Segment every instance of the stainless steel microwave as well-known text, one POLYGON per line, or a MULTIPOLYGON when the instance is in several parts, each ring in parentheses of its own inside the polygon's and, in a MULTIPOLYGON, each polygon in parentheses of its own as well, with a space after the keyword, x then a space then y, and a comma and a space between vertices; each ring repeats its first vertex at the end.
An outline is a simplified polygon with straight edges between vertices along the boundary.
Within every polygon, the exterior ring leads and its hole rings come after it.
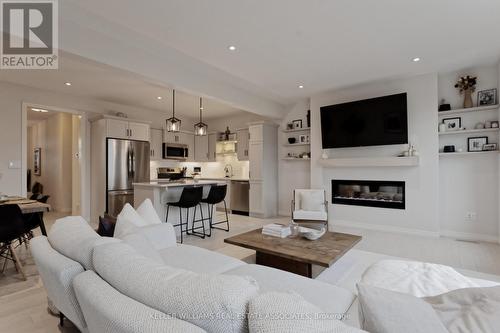
POLYGON ((163 143, 163 159, 180 160, 186 160, 189 156, 189 152, 188 145, 183 144, 169 143, 163 143))

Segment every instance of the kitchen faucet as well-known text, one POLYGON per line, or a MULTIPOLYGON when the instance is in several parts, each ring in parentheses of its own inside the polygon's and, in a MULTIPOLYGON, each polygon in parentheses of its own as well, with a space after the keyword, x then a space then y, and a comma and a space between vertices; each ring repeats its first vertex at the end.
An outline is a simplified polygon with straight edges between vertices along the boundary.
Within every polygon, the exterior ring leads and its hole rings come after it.
POLYGON ((233 168, 231 164, 226 164, 224 168, 225 173, 225 177, 227 178, 231 178, 234 174, 233 173, 233 168))

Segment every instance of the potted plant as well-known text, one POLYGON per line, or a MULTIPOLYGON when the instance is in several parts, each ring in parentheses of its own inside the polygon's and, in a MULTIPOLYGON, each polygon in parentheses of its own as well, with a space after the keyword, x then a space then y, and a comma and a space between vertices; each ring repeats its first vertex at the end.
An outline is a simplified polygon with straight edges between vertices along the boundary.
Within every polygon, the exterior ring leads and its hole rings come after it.
POLYGON ((463 107, 465 108, 469 108, 473 106, 472 98, 472 94, 475 90, 475 86, 477 83, 477 77, 472 77, 468 75, 466 76, 460 77, 456 84, 455 83, 455 88, 459 89, 460 94, 464 94, 464 100, 463 107))

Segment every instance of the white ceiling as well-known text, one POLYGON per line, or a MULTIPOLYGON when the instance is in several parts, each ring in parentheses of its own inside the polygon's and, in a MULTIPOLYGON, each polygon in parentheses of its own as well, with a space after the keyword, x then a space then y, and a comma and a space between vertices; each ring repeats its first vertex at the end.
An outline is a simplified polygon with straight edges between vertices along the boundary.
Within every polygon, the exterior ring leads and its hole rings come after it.
POLYGON ((384 78, 430 72, 440 72, 498 60, 500 55, 500 0, 459 1, 455 0, 373 0, 272 0, 237 1, 231 0, 154 0, 146 2, 133 0, 88 0, 79 3, 95 15, 121 26, 126 37, 126 31, 134 31, 229 73, 268 91, 280 103, 285 103, 323 91, 384 78), (228 51, 228 45, 236 45, 237 51, 228 51), (419 56, 423 61, 415 63, 410 60, 419 56), (304 89, 296 88, 303 83, 304 89))
MULTIPOLYGON (((16 70, 0 71, 0 80, 75 96, 143 108, 165 113, 170 113, 172 109, 172 88, 153 83, 135 74, 65 53, 61 53, 60 57, 59 70, 16 70), (69 81, 73 84, 69 87, 64 84, 69 81), (162 100, 157 100, 158 96, 162 96, 162 100)), ((199 111, 199 97, 176 90, 176 114, 194 118, 198 117, 199 111)), ((212 99, 204 98, 203 102, 204 112, 204 119, 237 115, 245 112, 212 99)), ((37 114, 42 117, 48 114, 37 114)))

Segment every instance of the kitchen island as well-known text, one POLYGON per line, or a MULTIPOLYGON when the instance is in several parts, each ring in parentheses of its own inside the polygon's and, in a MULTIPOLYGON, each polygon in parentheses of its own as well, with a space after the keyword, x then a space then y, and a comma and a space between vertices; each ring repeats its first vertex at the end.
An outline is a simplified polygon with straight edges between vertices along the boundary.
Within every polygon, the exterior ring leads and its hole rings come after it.
MULTIPOLYGON (((143 183, 134 183, 134 204, 136 209, 145 199, 150 199, 158 215, 163 222, 166 218, 166 206, 167 202, 177 202, 180 198, 183 188, 189 186, 203 186, 203 198, 208 195, 211 185, 219 184, 224 182, 213 180, 199 180, 201 181, 187 180, 172 181, 166 180, 160 180, 143 183)), ((170 207, 168 221, 173 224, 179 224, 179 209, 176 207, 170 207)), ((202 204, 203 214, 203 218, 208 218, 209 214, 208 207, 206 204, 202 204)), ((192 217, 194 213, 194 208, 189 210, 189 216, 188 227, 191 228, 192 221, 192 217)), ((200 210, 198 206, 196 217, 197 220, 201 218, 200 210)), ((186 220, 186 209, 183 209, 182 214, 184 223, 186 220)), ((180 228, 176 228, 176 232, 180 233, 180 228)), ((208 223, 205 221, 205 227, 208 227, 208 223)), ((197 223, 196 226, 200 226, 202 225, 197 223)))

